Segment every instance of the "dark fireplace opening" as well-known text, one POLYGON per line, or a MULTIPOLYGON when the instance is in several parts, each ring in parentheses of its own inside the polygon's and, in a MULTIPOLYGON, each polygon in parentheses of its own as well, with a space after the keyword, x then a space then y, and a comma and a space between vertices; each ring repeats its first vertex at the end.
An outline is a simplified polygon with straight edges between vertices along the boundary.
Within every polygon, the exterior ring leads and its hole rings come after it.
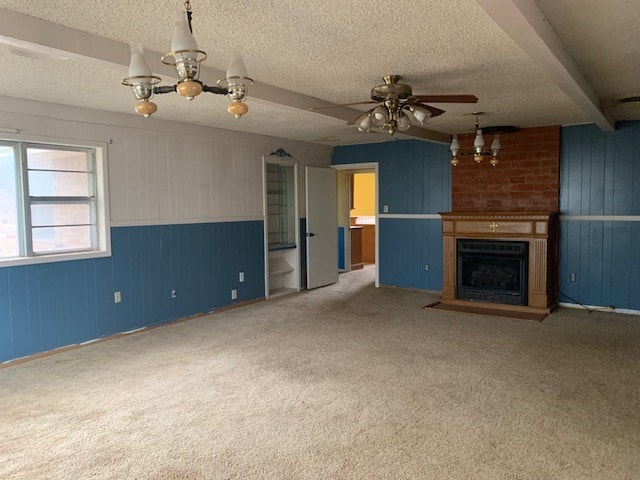
POLYGON ((528 294, 527 282, 528 274, 528 242, 481 240, 462 239, 457 241, 457 298, 462 299, 514 305, 528 305, 528 294))

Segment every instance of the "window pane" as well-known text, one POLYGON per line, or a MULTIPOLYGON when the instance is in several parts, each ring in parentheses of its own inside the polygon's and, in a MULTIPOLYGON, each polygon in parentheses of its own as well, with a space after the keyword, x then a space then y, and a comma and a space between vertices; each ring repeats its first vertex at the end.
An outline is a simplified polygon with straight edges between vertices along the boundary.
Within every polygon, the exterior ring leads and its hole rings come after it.
POLYGON ((89 170, 88 158, 86 152, 82 151, 75 151, 55 150, 51 149, 31 147, 27 149, 28 169, 60 170, 83 171, 85 172, 89 170))
POLYGON ((4 146, 0 145, 0 258, 14 257, 19 256, 18 217, 16 173, 16 165, 13 147, 4 146))
POLYGON ((92 247, 91 242, 91 236, 92 226, 58 226, 56 227, 34 227, 32 231, 33 249, 34 253, 42 253, 68 250, 85 249, 89 249, 92 247))
POLYGON ((32 226, 36 227, 47 226, 59 226, 70 225, 87 224, 91 223, 91 209, 89 203, 83 204, 55 204, 41 205, 37 204, 31 206, 31 218, 32 226))
POLYGON ((90 196, 90 178, 90 174, 86 173, 46 171, 29 171, 28 175, 29 179, 29 192, 30 196, 90 196))

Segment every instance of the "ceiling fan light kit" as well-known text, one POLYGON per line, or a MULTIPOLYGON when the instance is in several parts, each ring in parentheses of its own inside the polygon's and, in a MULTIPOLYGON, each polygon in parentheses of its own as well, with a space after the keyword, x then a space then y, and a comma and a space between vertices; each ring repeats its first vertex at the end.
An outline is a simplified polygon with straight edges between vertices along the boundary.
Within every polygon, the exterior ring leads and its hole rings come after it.
POLYGON ((381 104, 358 116, 354 121, 348 123, 356 126, 360 132, 385 131, 392 135, 399 131, 408 131, 412 125, 423 126, 431 118, 445 113, 445 111, 425 104, 425 102, 436 103, 477 103, 478 99, 473 95, 413 95, 412 87, 406 84, 400 83, 402 77, 398 75, 383 76, 384 84, 372 88, 370 96, 371 100, 367 101, 311 108, 309 110, 313 111, 321 109, 364 104, 381 104))
POLYGON ((479 127, 478 117, 483 113, 481 112, 473 114, 476 116, 474 145, 472 150, 462 150, 457 135, 453 135, 450 149, 452 156, 450 163, 455 167, 460 163, 460 156, 473 156, 475 162, 479 164, 488 158, 490 165, 494 167, 499 163, 498 156, 501 149, 499 134, 495 134, 489 150, 485 148, 485 143, 482 131, 479 127))
POLYGON ((129 68, 129 76, 122 80, 122 84, 131 88, 133 95, 138 101, 135 106, 135 110, 138 114, 148 117, 157 111, 157 105, 149 100, 155 95, 176 92, 187 99, 192 100, 201 93, 204 92, 228 96, 231 102, 226 110, 237 119, 248 112, 248 107, 244 101, 248 94, 248 89, 254 82, 249 77, 241 55, 236 51, 233 56, 224 79, 218 80, 217 86, 209 86, 199 81, 200 65, 207 57, 206 52, 200 50, 192 33, 192 14, 190 2, 186 0, 184 4, 184 11, 180 11, 176 19, 174 34, 171 44, 171 51, 160 58, 163 63, 174 67, 179 81, 173 86, 157 86, 161 79, 153 74, 144 56, 142 45, 138 43, 131 43, 131 60, 129 68))
POLYGON ((418 104, 413 104, 412 90, 410 86, 399 82, 402 77, 397 75, 384 76, 384 84, 374 87, 371 91, 371 98, 373 102, 382 102, 380 105, 358 117, 355 123, 360 132, 369 132, 375 129, 385 131, 392 135, 399 131, 406 131, 413 125, 422 126, 432 115, 428 109, 418 104))

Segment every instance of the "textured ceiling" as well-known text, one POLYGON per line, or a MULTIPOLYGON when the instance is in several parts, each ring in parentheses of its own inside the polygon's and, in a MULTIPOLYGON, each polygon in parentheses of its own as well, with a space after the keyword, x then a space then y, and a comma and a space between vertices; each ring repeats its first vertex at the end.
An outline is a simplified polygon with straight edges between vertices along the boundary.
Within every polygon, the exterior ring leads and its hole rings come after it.
MULTIPOLYGON (((481 124, 529 126, 582 123, 590 120, 531 58, 472 0, 433 0, 426 5, 414 0, 395 0, 392 9, 387 1, 354 2, 339 0, 206 1, 193 0, 194 33, 200 47, 208 52, 207 66, 224 71, 234 47, 240 47, 251 76, 261 83, 335 103, 367 100, 371 87, 380 83, 384 74, 402 74, 417 94, 474 94, 480 99, 477 105, 435 104, 448 112, 431 120, 425 128, 438 132, 453 133, 466 131, 473 127, 473 119, 465 114, 475 111, 488 111, 481 124)), ((592 8, 580 8, 585 0, 538 0, 538 4, 593 87, 603 99, 640 93, 632 77, 640 62, 638 34, 629 18, 638 18, 630 1, 593 2, 592 8), (597 14, 630 27, 618 36, 616 25, 597 21, 597 14), (599 55, 604 45, 612 45, 616 54, 599 55), (620 11, 609 13, 615 3, 620 11)), ((124 69, 78 60, 57 61, 19 57, 0 46, 0 94, 57 103, 131 113, 134 99, 120 83, 124 69)), ((83 2, 77 0, 0 0, 0 7, 120 42, 141 41, 146 49, 161 52, 168 51, 176 12, 182 7, 182 0, 158 0, 83 2)), ((332 144, 358 143, 387 140, 387 136, 362 134, 335 118, 250 97, 250 113, 237 122, 226 113, 226 98, 206 94, 189 103, 173 94, 156 98, 159 109, 156 117, 269 135, 332 144)))
MULTIPOLYGON (((536 0, 564 45, 570 52, 582 71, 605 104, 610 105, 622 98, 632 96, 640 96, 640 81, 637 76, 640 69, 640 29, 637 24, 640 19, 640 2, 636 0, 536 0)), ((613 106, 613 112, 617 120, 640 119, 640 104, 627 105, 613 106)))
MULTIPOLYGON (((129 90, 119 85, 123 75, 121 71, 95 66, 90 63, 71 60, 34 59, 12 54, 10 47, 0 46, 0 71, 4 72, 0 81, 0 95, 25 98, 52 103, 120 112, 133 113, 134 100, 129 90), (56 88, 37 82, 25 81, 24 72, 37 72, 40 78, 56 80, 56 88), (75 85, 78 78, 82 78, 81 95, 75 85)), ((340 120, 306 111, 255 100, 250 102, 250 113, 238 120, 226 113, 227 97, 215 95, 203 95, 190 102, 175 94, 160 96, 154 98, 159 110, 152 118, 183 121, 191 123, 266 135, 331 144, 359 143, 388 140, 381 135, 363 135, 353 127, 348 127, 340 120)))

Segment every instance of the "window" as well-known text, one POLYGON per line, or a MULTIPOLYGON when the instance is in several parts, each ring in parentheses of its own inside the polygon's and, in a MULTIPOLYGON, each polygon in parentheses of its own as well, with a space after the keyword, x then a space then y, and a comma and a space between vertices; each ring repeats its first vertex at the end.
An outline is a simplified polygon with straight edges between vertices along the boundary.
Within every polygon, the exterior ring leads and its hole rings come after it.
POLYGON ((56 145, 32 142, 0 140, 0 266, 102 256, 109 255, 108 229, 102 156, 102 148, 95 146, 80 146, 56 145))

